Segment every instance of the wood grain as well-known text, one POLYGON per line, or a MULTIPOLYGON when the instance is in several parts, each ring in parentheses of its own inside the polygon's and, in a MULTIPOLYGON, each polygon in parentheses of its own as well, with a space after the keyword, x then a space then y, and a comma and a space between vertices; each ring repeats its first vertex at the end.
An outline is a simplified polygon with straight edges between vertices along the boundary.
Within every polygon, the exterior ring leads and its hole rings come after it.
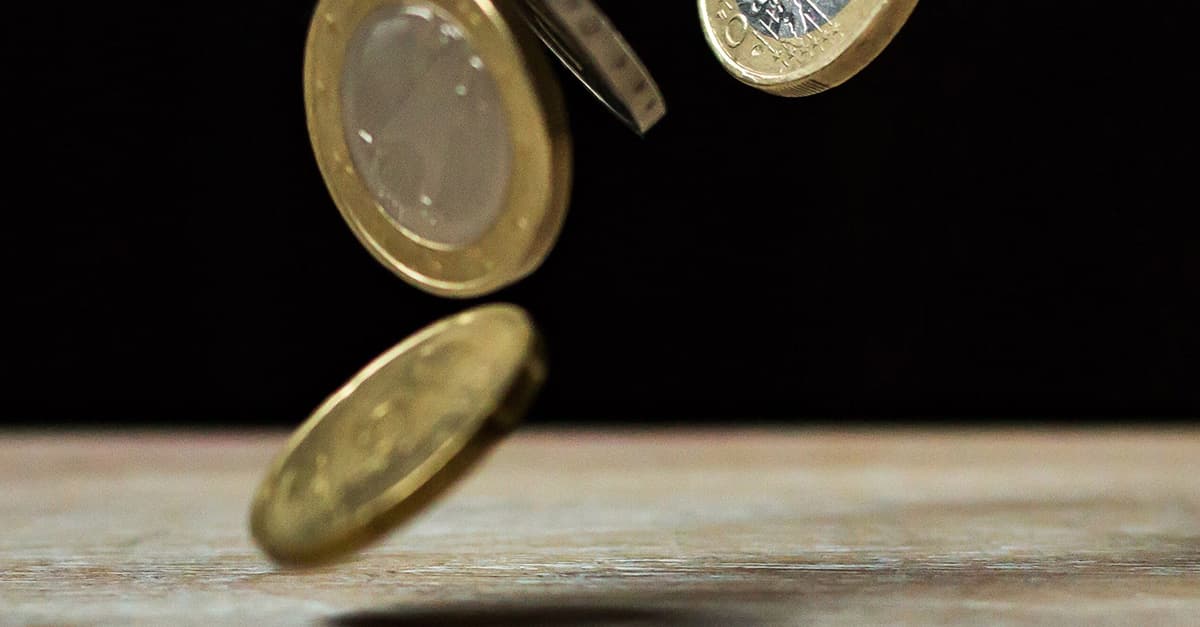
POLYGON ((253 549, 245 527, 250 497, 282 434, 0 434, 0 623, 272 624, 323 621, 339 625, 410 624, 833 624, 892 623, 1197 624, 1200 620, 1200 431, 847 432, 740 430, 736 431, 522 431, 502 445, 477 473, 413 525, 347 563, 309 571, 279 570, 253 549))

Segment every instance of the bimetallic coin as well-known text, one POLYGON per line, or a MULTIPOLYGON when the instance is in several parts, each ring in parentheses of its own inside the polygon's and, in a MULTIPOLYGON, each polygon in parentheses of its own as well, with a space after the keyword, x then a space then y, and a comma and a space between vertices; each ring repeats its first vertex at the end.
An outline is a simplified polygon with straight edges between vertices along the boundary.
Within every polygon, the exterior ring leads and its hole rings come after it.
POLYGON ((445 319, 413 335, 376 359, 321 405, 299 429, 268 472, 253 501, 250 522, 253 537, 266 553, 281 563, 303 565, 333 560, 370 542, 413 516, 471 467, 489 447, 521 417, 546 376, 538 336, 526 312, 512 305, 489 305, 445 319))
POLYGON ((773 94, 788 96, 812 95, 843 83, 867 65, 884 49, 907 20, 918 0, 699 0, 701 19, 708 43, 725 68, 735 77, 743 82, 773 94))
POLYGON ((535 31, 568 69, 603 103, 619 118, 639 134, 644 134, 666 114, 665 101, 655 81, 620 33, 614 28, 606 16, 589 0, 523 0, 522 4, 535 31))
POLYGON ((320 0, 310 29, 305 60, 305 97, 310 136, 320 169, 336 204, 357 237, 378 260, 408 282, 440 296, 476 297, 506 286, 536 269, 551 249, 565 216, 570 184, 570 144, 561 96, 538 41, 512 3, 486 0, 320 0))

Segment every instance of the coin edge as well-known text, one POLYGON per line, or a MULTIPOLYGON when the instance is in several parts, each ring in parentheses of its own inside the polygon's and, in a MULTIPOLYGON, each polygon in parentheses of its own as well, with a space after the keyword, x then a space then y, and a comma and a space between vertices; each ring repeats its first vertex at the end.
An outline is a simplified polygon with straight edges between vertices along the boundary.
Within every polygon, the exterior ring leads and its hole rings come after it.
POLYGON ((781 77, 777 79, 757 80, 751 71, 736 64, 718 49, 719 43, 709 16, 706 4, 709 0, 697 0, 701 24, 706 44, 726 72, 740 82, 770 94, 785 97, 803 97, 819 94, 844 84, 864 70, 888 47, 908 21, 920 0, 885 0, 879 10, 855 40, 847 48, 815 70, 799 78, 781 77))

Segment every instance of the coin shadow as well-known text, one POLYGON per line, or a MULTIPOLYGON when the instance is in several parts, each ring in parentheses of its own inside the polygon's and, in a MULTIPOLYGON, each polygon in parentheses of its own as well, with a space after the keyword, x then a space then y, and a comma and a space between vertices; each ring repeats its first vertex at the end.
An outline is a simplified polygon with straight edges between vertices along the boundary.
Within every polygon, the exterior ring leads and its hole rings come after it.
POLYGON ((458 603, 431 607, 395 607, 360 611, 332 617, 325 623, 332 627, 380 627, 425 625, 502 627, 536 625, 563 627, 603 625, 626 626, 648 625, 685 626, 714 625, 753 625, 755 621, 746 616, 720 609, 668 607, 649 605, 621 605, 609 603, 583 604, 535 603, 519 604, 458 603))

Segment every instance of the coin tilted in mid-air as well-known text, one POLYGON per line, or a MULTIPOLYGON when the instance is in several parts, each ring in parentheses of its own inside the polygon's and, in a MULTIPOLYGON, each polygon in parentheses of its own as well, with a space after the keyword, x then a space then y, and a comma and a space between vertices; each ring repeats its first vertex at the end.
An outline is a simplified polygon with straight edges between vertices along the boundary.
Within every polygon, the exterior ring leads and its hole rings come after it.
POLYGON ((538 335, 527 313, 513 305, 487 305, 444 319, 414 334, 373 361, 326 401, 300 427, 271 466, 253 501, 250 522, 253 537, 265 552, 280 563, 299 565, 315 564, 339 558, 377 538, 409 519, 466 472, 487 450, 520 419, 544 380, 545 372, 538 335))
POLYGON ((816 94, 843 83, 869 64, 890 42, 907 20, 918 0, 699 0, 701 18, 707 41, 725 68, 740 81, 770 93, 786 96, 802 96, 816 94))
POLYGON ((320 0, 311 24, 305 56, 305 98, 309 132, 320 170, 338 208, 360 241, 381 263, 407 281, 427 291, 443 296, 472 297, 502 288, 535 270, 551 249, 565 217, 570 185, 571 150, 561 95, 541 45, 514 3, 485 0, 320 0))
POLYGON ((665 101, 655 81, 624 38, 591 0, 523 0, 520 4, 527 13, 530 23, 543 41, 567 68, 603 103, 620 119, 639 134, 644 134, 666 114, 665 101))

